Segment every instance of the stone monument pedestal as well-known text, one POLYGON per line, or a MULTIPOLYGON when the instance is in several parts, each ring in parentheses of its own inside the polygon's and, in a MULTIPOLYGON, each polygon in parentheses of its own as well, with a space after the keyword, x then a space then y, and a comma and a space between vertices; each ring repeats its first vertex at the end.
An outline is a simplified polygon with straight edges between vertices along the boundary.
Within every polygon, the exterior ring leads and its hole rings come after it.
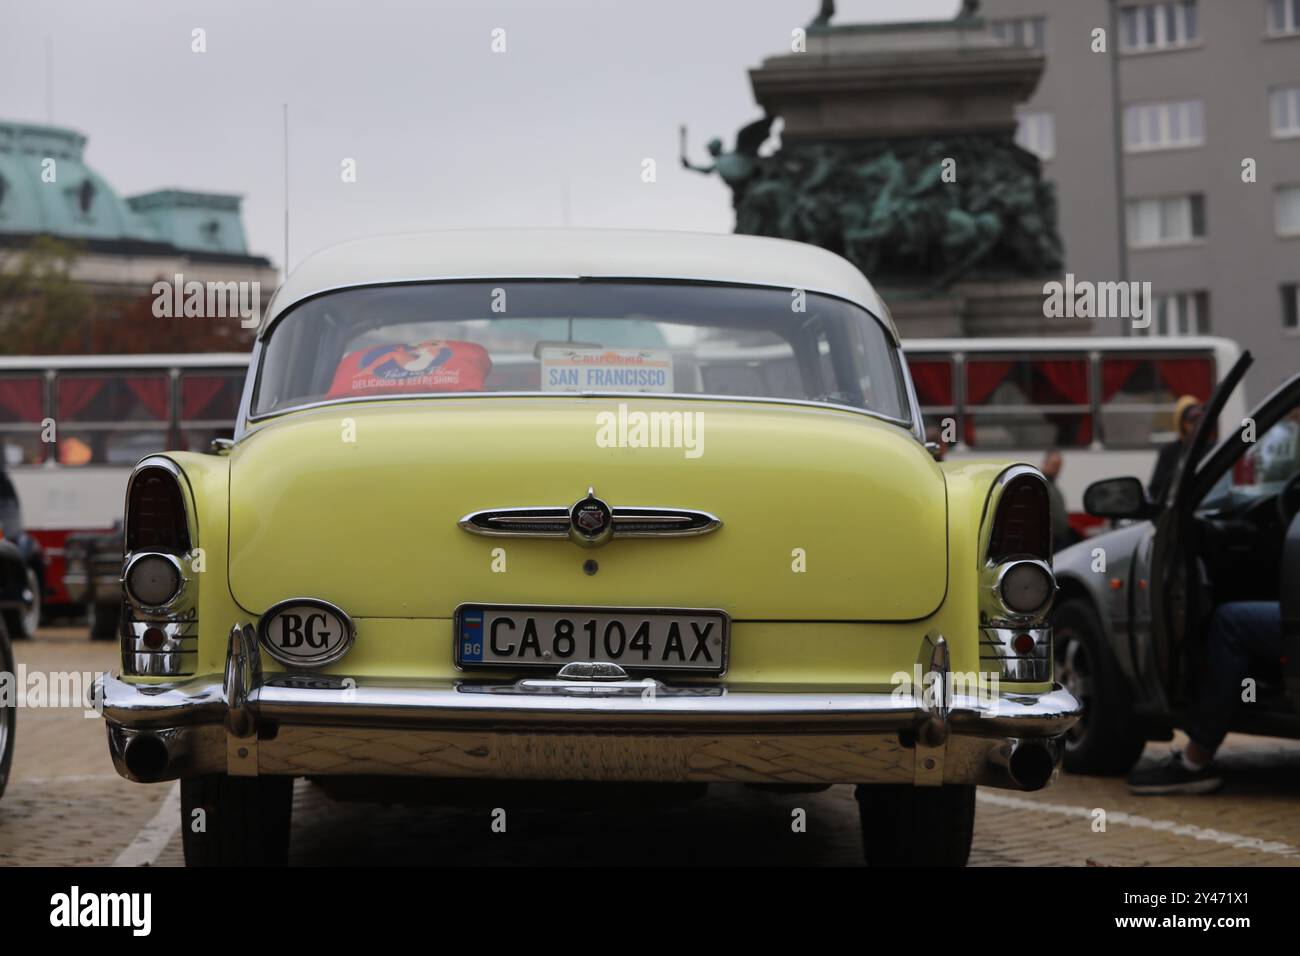
POLYGON ((1043 313, 1042 281, 1034 280, 973 280, 956 283, 941 293, 883 285, 877 289, 889 305, 891 314, 904 338, 943 338, 1085 335, 1091 332, 1089 320, 1074 318, 1047 318, 1043 313))

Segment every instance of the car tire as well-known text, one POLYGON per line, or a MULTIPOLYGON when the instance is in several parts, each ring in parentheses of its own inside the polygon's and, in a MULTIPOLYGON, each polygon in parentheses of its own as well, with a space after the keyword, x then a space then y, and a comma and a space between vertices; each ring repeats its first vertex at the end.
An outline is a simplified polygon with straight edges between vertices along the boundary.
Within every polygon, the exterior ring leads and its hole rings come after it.
POLYGON ((933 866, 962 867, 967 863, 973 838, 975 811, 975 785, 948 785, 936 787, 917 787, 910 785, 861 785, 856 788, 865 861, 870 866, 933 866))
POLYGON ((88 605, 88 620, 90 640, 112 640, 118 636, 118 625, 121 615, 121 608, 118 602, 98 602, 88 605))
POLYGON ((27 572, 28 587, 33 595, 31 606, 23 616, 23 623, 24 637, 34 637, 42 621, 43 611, 43 580, 36 568, 28 567, 27 572))
POLYGON ((34 637, 42 615, 42 585, 38 572, 29 566, 26 570, 26 587, 33 595, 32 606, 27 610, 19 610, 15 609, 4 612, 4 620, 12 640, 29 639, 34 637))
POLYGON ((184 858, 187 867, 232 866, 285 866, 288 861, 294 777, 243 777, 215 774, 183 779, 181 783, 181 818, 184 858))
POLYGON ((7 632, 11 640, 21 640, 27 637, 23 629, 23 612, 16 609, 11 609, 0 612, 0 618, 2 618, 7 632))
POLYGON ((1083 705, 1083 714, 1065 738, 1064 767, 1070 773, 1098 775, 1121 775, 1131 769, 1144 748, 1145 738, 1136 725, 1130 703, 1130 694, 1118 664, 1106 643, 1097 613, 1087 600, 1075 598, 1064 602, 1054 610, 1052 619, 1057 678, 1083 705))
MULTIPOLYGON (((17 701, 10 706, 0 705, 0 798, 4 793, 8 781, 13 758, 16 733, 17 701)), ((7 628, 0 619, 0 672, 11 674, 16 672, 13 652, 7 628)))

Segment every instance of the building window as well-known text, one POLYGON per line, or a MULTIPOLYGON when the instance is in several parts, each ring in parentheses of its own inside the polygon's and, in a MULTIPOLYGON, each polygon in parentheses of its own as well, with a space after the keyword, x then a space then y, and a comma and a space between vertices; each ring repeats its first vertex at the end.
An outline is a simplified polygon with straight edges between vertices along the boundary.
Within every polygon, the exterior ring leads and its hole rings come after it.
POLYGON ((1024 46, 1044 52, 1046 45, 1046 17, 1031 17, 1029 18, 1001 19, 990 21, 990 27, 995 37, 1004 43, 1024 46))
POLYGON ((1020 112, 1018 116, 1018 123, 1015 140, 1018 145, 1045 161, 1053 159, 1055 154, 1055 135, 1053 114, 1046 112, 1020 112))
POLYGON ((1208 293, 1203 291, 1158 294, 1153 297, 1152 322, 1145 328, 1133 328, 1136 335, 1177 337, 1208 334, 1210 330, 1208 302, 1208 293))
POLYGON ((1128 241, 1132 248, 1181 243, 1205 237, 1204 197, 1200 193, 1192 195, 1129 200, 1127 204, 1128 241))
POLYGON ((1283 302, 1283 325, 1285 329, 1293 331, 1300 331, 1300 283, 1289 283, 1281 286, 1281 290, 1283 302))
POLYGON ((1300 33, 1300 0, 1270 0, 1268 7, 1268 33, 1273 36, 1288 35, 1300 33))
POLYGON ((1279 138, 1300 136, 1300 87, 1274 89, 1270 93, 1270 111, 1273 136, 1279 138))
POLYGON ((1300 236, 1300 186, 1292 185, 1277 188, 1275 206, 1277 233, 1281 236, 1300 236))
POLYGON ((1202 145, 1204 141, 1203 105, 1200 101, 1137 104, 1126 106, 1124 112, 1125 150, 1133 152, 1202 145))
POLYGON ((1120 42, 1122 52, 1131 53, 1180 48, 1195 43, 1198 39, 1197 13, 1195 0, 1166 0, 1162 2, 1123 7, 1120 11, 1120 42))

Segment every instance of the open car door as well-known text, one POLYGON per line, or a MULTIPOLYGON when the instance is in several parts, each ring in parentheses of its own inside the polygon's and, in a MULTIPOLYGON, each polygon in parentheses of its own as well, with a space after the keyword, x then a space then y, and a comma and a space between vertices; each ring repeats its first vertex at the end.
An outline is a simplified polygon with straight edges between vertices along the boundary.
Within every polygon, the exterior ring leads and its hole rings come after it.
POLYGON ((1297 509, 1292 519, 1285 539, 1282 566, 1281 614, 1282 618, 1284 657, 1283 670, 1287 695, 1293 706, 1300 712, 1300 509, 1297 509))
POLYGON ((1168 506, 1156 521, 1150 580, 1153 590, 1151 602, 1153 642, 1157 669, 1166 703, 1175 706, 1182 699, 1188 670, 1199 657, 1199 638, 1202 620, 1210 611, 1208 594, 1201 584, 1195 540, 1195 507, 1199 497, 1194 494, 1199 464, 1211 442, 1223 408, 1253 362, 1251 354, 1245 350, 1218 385, 1204 407, 1204 413, 1176 474, 1168 506), (1192 649, 1185 646, 1190 639, 1194 643, 1192 649))
POLYGON ((1247 417, 1251 433, 1247 436, 1246 424, 1211 452, 1189 480, 1186 491, 1186 512, 1202 523, 1207 519, 1203 504, 1226 473, 1233 471, 1232 485, 1236 485, 1236 466, 1246 465, 1241 476, 1264 492, 1258 507, 1263 507, 1269 532, 1239 546, 1246 549, 1267 549, 1262 562, 1247 553, 1226 559, 1235 567, 1241 564, 1268 567, 1269 580, 1260 579, 1258 590, 1279 598, 1283 628, 1283 676, 1288 700, 1300 712, 1300 374, 1295 374, 1266 397, 1247 417))

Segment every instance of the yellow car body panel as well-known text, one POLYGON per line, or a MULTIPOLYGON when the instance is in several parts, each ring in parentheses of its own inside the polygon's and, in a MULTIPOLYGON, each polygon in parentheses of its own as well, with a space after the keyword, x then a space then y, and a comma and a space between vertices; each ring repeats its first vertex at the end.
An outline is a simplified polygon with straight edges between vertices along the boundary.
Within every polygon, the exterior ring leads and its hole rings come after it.
MULTIPOLYGON (((261 426, 226 456, 171 453, 187 480, 197 519, 199 618, 198 673, 219 673, 224 666, 230 627, 285 599, 311 595, 355 613, 357 640, 349 655, 320 672, 361 677, 457 678, 451 613, 459 603, 719 607, 733 618, 727 683, 888 688, 912 668, 926 634, 945 635, 955 672, 978 673, 978 535, 990 486, 1008 462, 934 463, 905 431, 863 415, 795 406, 705 402, 706 454, 692 461, 672 449, 600 449, 594 444, 595 415, 607 402, 574 400, 464 399, 342 405, 293 413, 261 426), (594 550, 564 540, 495 539, 467 534, 455 520, 476 507, 568 504, 603 476, 597 488, 613 502, 702 508, 724 519, 720 531, 696 539, 616 541, 594 550), (813 444, 830 442, 840 451, 835 455, 804 459, 813 444), (534 404, 532 427, 520 425, 520 404, 534 404), (537 457, 537 472, 509 465, 537 457), (543 453, 559 436, 568 436, 549 458, 543 453), (589 558, 601 566, 594 576, 582 571, 589 558), (344 428, 355 428, 356 442, 344 441, 344 428)), ((1043 691, 1045 683, 1004 685, 1003 690, 1043 691)), ((161 683, 160 677, 129 677, 132 682, 161 683)), ((490 669, 475 676, 511 676, 490 669)), ((282 669, 266 656, 267 671, 282 669)))
POLYGON ((295 413, 264 426, 239 443, 231 457, 230 590, 243 609, 256 615, 279 600, 309 595, 332 602, 357 618, 448 618, 460 602, 720 608, 736 620, 901 621, 926 618, 942 604, 948 581, 944 482, 936 464, 907 430, 863 414, 793 405, 646 398, 627 401, 633 411, 699 413, 703 424, 701 455, 690 459, 682 448, 599 447, 597 415, 618 410, 618 401, 561 397, 483 398, 345 404, 295 413), (590 551, 562 539, 497 539, 470 534, 456 526, 459 517, 484 508, 572 505, 591 488, 610 505, 685 508, 715 513, 724 525, 711 535, 661 540, 621 539, 590 551), (598 574, 583 574, 586 559, 598 561, 598 574))

